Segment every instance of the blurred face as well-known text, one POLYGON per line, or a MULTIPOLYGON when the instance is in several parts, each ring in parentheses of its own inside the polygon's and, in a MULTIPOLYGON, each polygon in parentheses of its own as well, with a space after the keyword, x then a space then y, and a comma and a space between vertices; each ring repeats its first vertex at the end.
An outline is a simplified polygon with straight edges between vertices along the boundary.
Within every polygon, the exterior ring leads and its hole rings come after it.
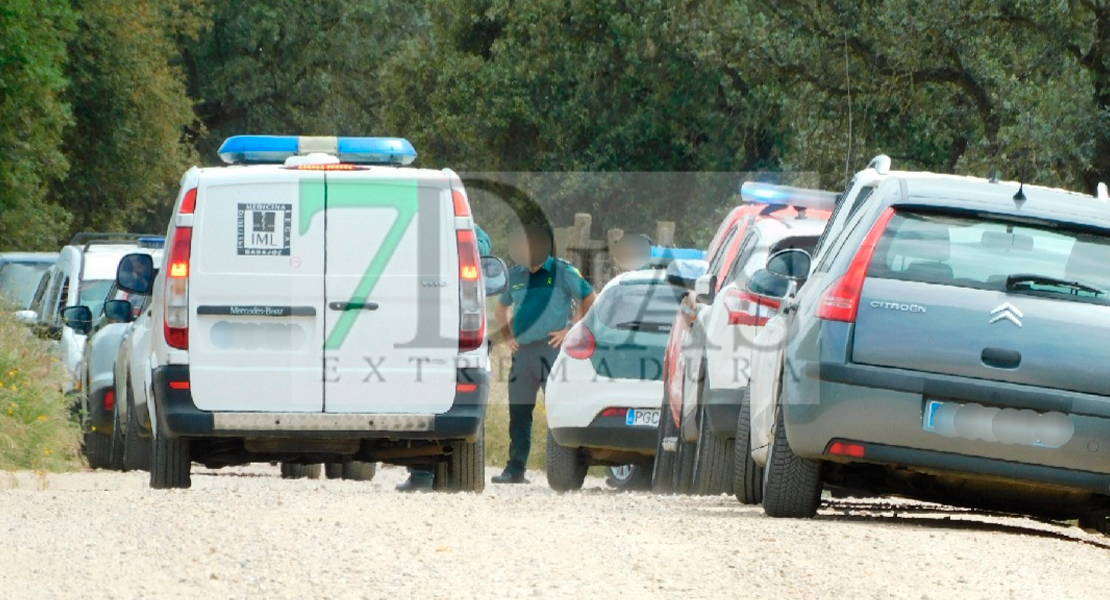
POLYGON ((518 231, 512 235, 510 239, 509 252, 512 259, 516 264, 524 266, 534 266, 531 254, 531 246, 527 237, 523 231, 518 231))

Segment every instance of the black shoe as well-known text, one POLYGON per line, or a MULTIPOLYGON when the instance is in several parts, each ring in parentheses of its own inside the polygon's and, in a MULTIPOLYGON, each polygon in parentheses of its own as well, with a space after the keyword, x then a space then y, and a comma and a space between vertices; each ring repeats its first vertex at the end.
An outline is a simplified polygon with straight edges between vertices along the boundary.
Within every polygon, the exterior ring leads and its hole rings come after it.
POLYGON ((490 482, 497 484, 528 484, 529 482, 525 478, 523 473, 512 473, 508 471, 504 471, 502 474, 493 476, 490 482))
POLYGON ((433 482, 430 480, 420 479, 409 477, 405 482, 398 484, 395 488, 396 491, 408 493, 415 492, 429 492, 433 491, 433 482))

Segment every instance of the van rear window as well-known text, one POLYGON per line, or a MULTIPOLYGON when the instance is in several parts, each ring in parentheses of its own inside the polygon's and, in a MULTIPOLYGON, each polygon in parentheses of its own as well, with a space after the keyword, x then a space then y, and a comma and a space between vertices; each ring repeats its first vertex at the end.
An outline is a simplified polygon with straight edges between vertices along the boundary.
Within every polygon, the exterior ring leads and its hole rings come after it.
POLYGON ((869 277, 893 279, 970 288, 1033 294, 1078 301, 1110 304, 1110 234, 1017 223, 978 215, 952 215, 905 211, 899 211, 890 222, 877 248, 868 272, 869 277))

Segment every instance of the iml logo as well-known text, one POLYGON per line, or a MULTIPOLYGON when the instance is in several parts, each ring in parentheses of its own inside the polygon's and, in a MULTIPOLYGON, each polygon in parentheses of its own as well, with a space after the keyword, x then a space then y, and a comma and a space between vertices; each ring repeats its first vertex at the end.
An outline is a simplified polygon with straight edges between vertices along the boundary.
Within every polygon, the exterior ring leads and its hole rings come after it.
POLYGON ((255 245, 260 245, 271 246, 275 245, 276 212, 268 212, 257 211, 253 213, 253 228, 251 241, 255 245))
POLYGON ((994 324, 1004 320, 1010 322, 1017 327, 1022 328, 1023 324, 1022 320, 1024 315, 1020 309, 1008 302, 1006 302, 991 311, 991 317, 989 323, 994 324))

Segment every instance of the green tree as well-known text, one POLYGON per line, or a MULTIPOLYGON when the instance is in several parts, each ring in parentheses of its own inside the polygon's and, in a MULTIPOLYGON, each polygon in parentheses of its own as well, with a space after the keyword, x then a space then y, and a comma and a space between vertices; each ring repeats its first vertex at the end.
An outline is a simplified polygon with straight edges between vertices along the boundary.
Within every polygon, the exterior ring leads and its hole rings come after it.
POLYGON ((73 16, 65 0, 5 0, 0 7, 0 249, 31 248, 50 249, 67 228, 67 215, 59 206, 46 200, 49 183, 65 175, 67 164, 60 149, 63 130, 70 116, 62 96, 65 86, 64 67, 66 40, 73 28, 73 16))

